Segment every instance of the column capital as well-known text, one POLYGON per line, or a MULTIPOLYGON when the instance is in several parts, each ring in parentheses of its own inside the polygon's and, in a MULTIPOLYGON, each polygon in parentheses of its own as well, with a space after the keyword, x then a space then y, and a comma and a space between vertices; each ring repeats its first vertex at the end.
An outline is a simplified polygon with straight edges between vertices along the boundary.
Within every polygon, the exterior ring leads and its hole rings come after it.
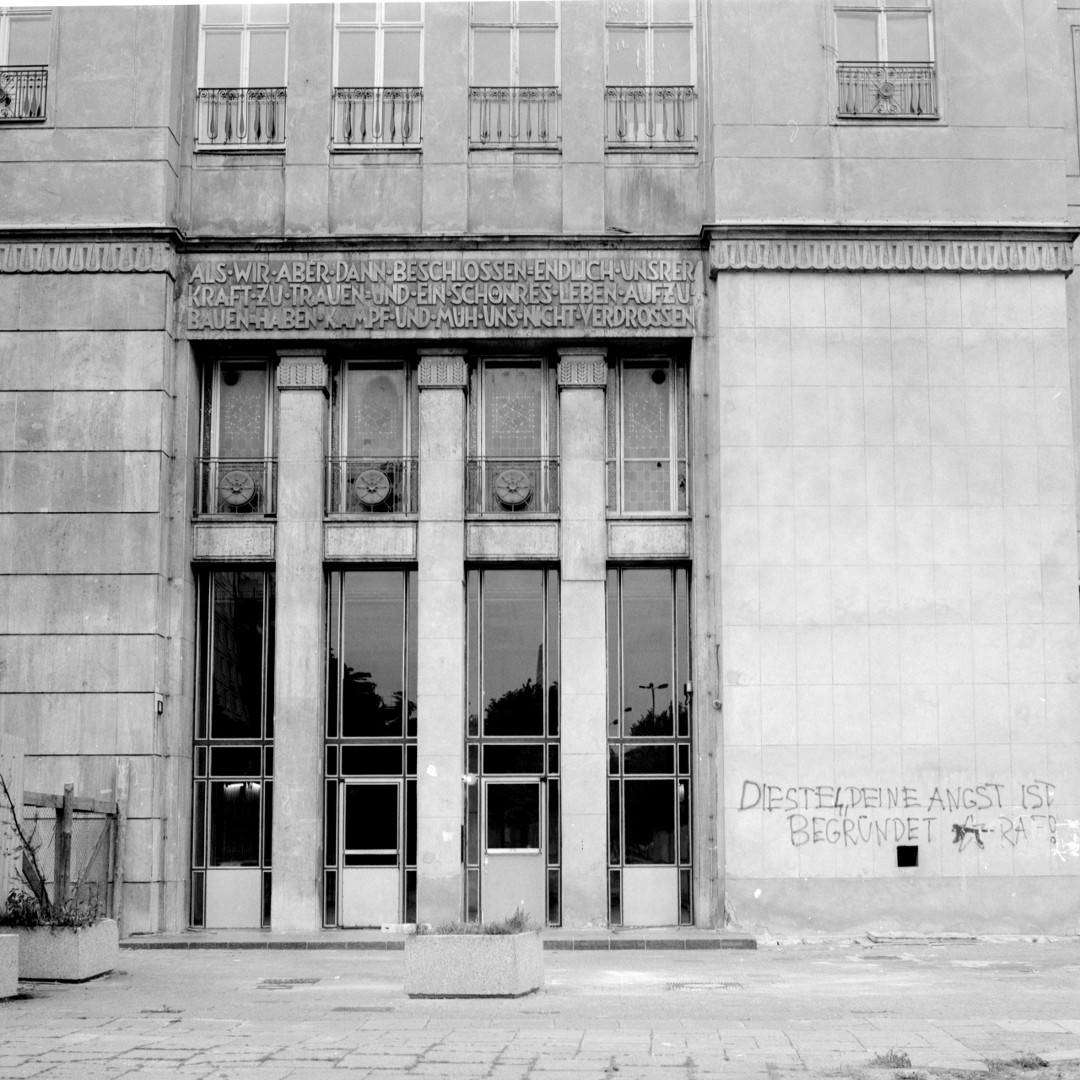
POLYGON ((606 386, 607 366, 605 349, 597 348, 568 347, 559 349, 558 376, 559 389, 576 388, 602 388, 606 386))
POLYGON ((328 372, 324 350, 302 349, 292 350, 284 349, 278 351, 277 388, 281 390, 318 390, 328 397, 328 372))
POLYGON ((466 389, 468 374, 464 350, 444 349, 419 350, 418 386, 421 390, 435 388, 440 389, 453 388, 466 389))

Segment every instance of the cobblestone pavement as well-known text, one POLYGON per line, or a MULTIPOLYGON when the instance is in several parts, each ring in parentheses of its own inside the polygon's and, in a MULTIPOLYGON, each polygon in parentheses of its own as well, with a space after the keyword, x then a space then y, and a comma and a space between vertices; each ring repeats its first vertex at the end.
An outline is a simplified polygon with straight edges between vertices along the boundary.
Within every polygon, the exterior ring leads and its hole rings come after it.
POLYGON ((1080 1078, 1080 938, 1073 939, 927 944, 816 943, 736 951, 546 952, 546 987, 540 994, 515 1000, 410 1000, 403 995, 403 953, 386 951, 124 951, 114 974, 81 986, 23 982, 23 996, 0 1004, 0 1078, 196 1080, 377 1080, 405 1077, 507 1080, 706 1080, 713 1078, 917 1077, 987 1071, 994 1077, 1080 1078))

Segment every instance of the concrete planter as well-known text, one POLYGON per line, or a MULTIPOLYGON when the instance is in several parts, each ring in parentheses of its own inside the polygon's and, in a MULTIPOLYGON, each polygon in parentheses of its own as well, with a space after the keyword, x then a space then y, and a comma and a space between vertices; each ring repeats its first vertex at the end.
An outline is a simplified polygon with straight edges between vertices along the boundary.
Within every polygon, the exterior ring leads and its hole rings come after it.
POLYGON ((117 922, 107 919, 86 927, 74 929, 44 927, 18 930, 19 977, 23 979, 66 981, 84 981, 113 970, 120 959, 117 922))
POLYGON ((518 934, 500 935, 448 935, 434 934, 410 935, 405 942, 406 979, 405 990, 410 997, 516 997, 535 992, 543 983, 543 944, 538 930, 518 934))
POLYGON ((16 996, 18 992, 19 964, 19 936, 14 933, 0 933, 0 1000, 16 996))

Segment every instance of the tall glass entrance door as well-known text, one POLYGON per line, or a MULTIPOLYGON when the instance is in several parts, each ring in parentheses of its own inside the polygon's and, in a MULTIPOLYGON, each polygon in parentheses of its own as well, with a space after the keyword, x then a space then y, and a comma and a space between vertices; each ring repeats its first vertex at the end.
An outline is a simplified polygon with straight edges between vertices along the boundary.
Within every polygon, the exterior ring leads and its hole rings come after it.
POLYGON ((341 870, 339 926, 360 927, 396 923, 400 920, 402 847, 401 822, 402 785, 400 781, 345 781, 341 790, 341 870))

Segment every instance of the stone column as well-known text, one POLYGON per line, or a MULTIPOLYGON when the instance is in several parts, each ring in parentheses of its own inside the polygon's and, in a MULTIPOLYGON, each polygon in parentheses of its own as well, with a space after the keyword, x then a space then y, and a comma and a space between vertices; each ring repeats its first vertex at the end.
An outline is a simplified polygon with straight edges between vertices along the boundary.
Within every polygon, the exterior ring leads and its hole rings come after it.
POLYGON ((563 925, 572 928, 607 924, 607 751, 605 589, 606 565, 606 437, 605 392, 607 368, 604 350, 561 348, 558 368, 560 433, 561 687, 563 925))
POLYGON ((435 923, 462 917, 463 877, 461 834, 463 823, 463 724, 465 691, 464 488, 466 362, 461 351, 422 351, 419 368, 419 424, 418 621, 417 713, 418 717, 417 864, 417 920, 435 923))
POLYGON ((327 415, 327 368, 322 350, 280 350, 277 383, 280 392, 277 468, 276 570, 275 579, 274 757, 272 881, 271 925, 275 931, 312 931, 321 927, 320 886, 322 855, 322 756, 324 732, 324 609, 322 555, 324 464, 327 415))

